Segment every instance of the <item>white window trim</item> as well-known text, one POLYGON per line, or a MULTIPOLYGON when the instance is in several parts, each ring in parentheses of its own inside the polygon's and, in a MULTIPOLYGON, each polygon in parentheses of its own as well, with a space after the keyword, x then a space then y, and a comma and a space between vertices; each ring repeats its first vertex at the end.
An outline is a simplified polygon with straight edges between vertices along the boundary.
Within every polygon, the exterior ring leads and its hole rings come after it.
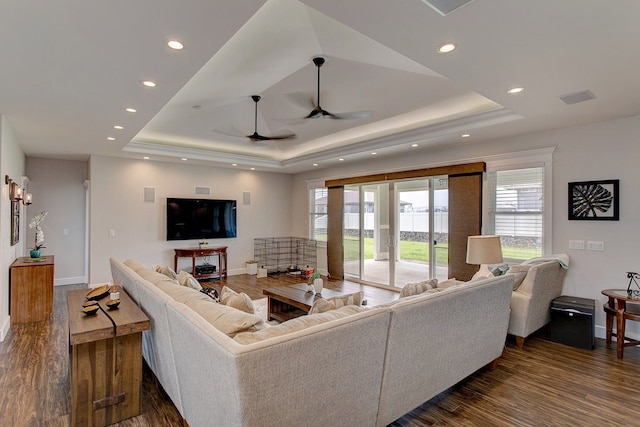
POLYGON ((552 175, 552 155, 556 147, 550 147, 541 149, 510 153, 487 157, 484 160, 486 164, 486 172, 483 178, 483 222, 482 227, 483 231, 489 229, 488 202, 488 188, 487 173, 494 172, 505 170, 522 169, 533 167, 544 167, 544 200, 543 223, 543 242, 542 255, 548 255, 552 253, 552 214, 553 210, 552 205, 553 194, 552 175))
MULTIPOLYGON (((311 180, 306 180, 307 186, 307 208, 305 224, 306 226, 306 232, 307 238, 312 238, 311 233, 311 229, 310 220, 311 214, 309 210, 311 201, 310 198, 310 194, 311 190, 315 190, 321 188, 325 188, 325 179, 315 179, 311 180)), ((317 244, 317 247, 322 247, 326 248, 326 241, 316 240, 317 244)))

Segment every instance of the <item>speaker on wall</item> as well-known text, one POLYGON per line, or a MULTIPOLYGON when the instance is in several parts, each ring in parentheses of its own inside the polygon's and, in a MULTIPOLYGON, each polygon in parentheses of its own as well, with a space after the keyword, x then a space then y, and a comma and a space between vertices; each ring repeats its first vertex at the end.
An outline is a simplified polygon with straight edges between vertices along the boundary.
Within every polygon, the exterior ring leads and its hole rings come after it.
POLYGON ((144 187, 143 188, 143 195, 144 202, 156 203, 155 202, 155 187, 146 186, 144 187))
POLYGON ((251 194, 249 191, 245 191, 244 193, 243 191, 243 204, 248 205, 251 203, 251 194))

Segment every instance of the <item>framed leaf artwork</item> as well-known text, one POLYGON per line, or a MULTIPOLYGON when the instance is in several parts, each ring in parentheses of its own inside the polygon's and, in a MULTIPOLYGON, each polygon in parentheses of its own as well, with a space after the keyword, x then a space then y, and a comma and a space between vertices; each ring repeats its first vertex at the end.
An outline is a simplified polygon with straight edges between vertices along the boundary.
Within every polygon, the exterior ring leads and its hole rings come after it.
POLYGON ((600 180, 602 181, 568 182, 568 220, 598 220, 619 221, 619 180, 600 180))

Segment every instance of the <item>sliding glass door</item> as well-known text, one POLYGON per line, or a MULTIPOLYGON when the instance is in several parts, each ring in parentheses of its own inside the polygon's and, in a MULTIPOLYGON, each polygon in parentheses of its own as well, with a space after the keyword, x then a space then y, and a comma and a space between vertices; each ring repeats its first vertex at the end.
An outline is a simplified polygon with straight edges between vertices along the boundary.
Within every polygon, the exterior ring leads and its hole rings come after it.
POLYGON ((434 277, 441 279, 447 279, 448 194, 446 185, 447 179, 443 178, 428 178, 349 186, 344 188, 344 270, 346 278, 385 286, 402 287, 407 283, 419 281, 434 277))

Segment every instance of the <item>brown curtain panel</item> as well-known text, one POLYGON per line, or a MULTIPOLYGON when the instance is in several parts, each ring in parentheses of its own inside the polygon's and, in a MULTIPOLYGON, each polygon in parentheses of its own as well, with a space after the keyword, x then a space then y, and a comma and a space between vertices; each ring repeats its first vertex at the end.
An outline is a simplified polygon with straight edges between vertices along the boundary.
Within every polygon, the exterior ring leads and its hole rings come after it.
POLYGON ((328 270, 331 277, 341 280, 344 280, 343 249, 343 234, 344 190, 344 186, 328 187, 328 207, 327 254, 328 270))
POLYGON ((479 266, 466 263, 467 240, 468 236, 481 234, 482 210, 482 173, 459 175, 450 175, 448 180, 449 196, 449 277, 454 277, 458 280, 467 281, 478 271, 479 266))

